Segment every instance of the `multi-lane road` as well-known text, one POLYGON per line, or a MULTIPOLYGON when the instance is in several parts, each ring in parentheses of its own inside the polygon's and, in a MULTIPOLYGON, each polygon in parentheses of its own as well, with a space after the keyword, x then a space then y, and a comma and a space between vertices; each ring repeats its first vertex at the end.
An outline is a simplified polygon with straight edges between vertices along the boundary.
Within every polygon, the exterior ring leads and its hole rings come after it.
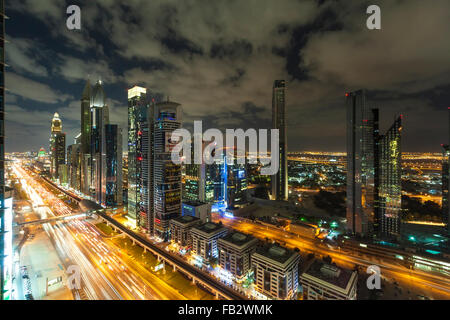
POLYGON ((400 263, 395 263, 388 261, 383 257, 374 255, 362 254, 354 250, 348 249, 331 248, 324 245, 319 245, 317 241, 303 237, 293 235, 275 227, 254 223, 247 220, 236 217, 234 219, 224 218, 217 213, 213 213, 213 221, 221 221, 225 226, 233 228, 242 232, 249 233, 259 238, 263 239, 267 238, 281 243, 287 247, 294 248, 298 248, 306 252, 324 256, 330 256, 337 264, 348 268, 356 265, 366 268, 371 265, 376 265, 380 267, 382 274, 385 278, 392 279, 400 283, 404 283, 410 286, 415 286, 421 292, 431 292, 434 297, 441 299, 450 299, 450 279, 444 275, 439 275, 425 272, 418 270, 410 270, 400 263))
MULTIPOLYGON (((117 248, 106 242, 94 226, 84 220, 70 220, 53 224, 44 222, 43 228, 54 244, 61 259, 67 270, 72 266, 76 266, 74 270, 79 270, 81 287, 73 289, 74 299, 140 299, 144 300, 155 299, 175 299, 179 300, 186 299, 180 292, 165 283, 155 275, 149 272, 145 273, 140 270, 138 264, 117 248)), ((40 183, 26 171, 18 165, 14 164, 13 169, 31 200, 35 211, 40 215, 41 219, 46 219, 55 216, 74 214, 73 210, 40 183)))

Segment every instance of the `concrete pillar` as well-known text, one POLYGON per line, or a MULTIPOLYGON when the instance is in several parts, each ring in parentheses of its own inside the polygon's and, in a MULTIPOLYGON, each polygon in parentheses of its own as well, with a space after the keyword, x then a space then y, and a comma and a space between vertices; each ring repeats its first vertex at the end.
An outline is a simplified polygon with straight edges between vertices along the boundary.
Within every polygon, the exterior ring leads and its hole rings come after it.
POLYGON ((195 286, 195 278, 193 276, 192 281, 192 282, 195 286))
POLYGON ((173 268, 173 272, 176 272, 176 265, 174 263, 173 268))

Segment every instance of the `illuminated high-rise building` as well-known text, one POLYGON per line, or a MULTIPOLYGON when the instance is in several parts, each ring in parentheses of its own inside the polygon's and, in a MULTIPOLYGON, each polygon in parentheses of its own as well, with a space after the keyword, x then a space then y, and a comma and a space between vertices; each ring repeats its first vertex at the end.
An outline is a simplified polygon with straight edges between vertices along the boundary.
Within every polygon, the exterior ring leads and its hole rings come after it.
MULTIPOLYGON (((197 164, 193 163, 194 155, 194 143, 192 140, 191 145, 191 155, 192 163, 188 164, 185 164, 182 166, 183 174, 182 182, 183 186, 183 193, 182 195, 183 201, 191 201, 206 202, 206 185, 208 182, 206 178, 206 168, 207 166, 202 156, 202 164, 197 164)), ((205 144, 203 141, 202 146, 202 150, 204 150, 205 144)))
POLYGON ((447 224, 447 231, 448 229, 448 224, 450 215, 449 212, 450 208, 449 207, 449 203, 450 203, 449 199, 450 193, 449 195, 450 177, 450 149, 449 145, 442 145, 443 149, 442 160, 442 220, 444 224, 447 224))
POLYGON ((75 190, 80 190, 81 186, 81 161, 82 157, 81 148, 81 144, 72 144, 67 147, 67 159, 69 174, 68 172, 69 178, 69 186, 75 190))
POLYGON ((91 90, 92 90, 90 81, 87 80, 82 94, 81 101, 81 131, 79 139, 81 156, 80 163, 81 168, 80 169, 81 176, 80 177, 80 185, 78 190, 85 194, 90 194, 90 186, 91 168, 90 164, 91 160, 91 90))
POLYGON ((379 183, 378 190, 379 214, 379 223, 380 221, 379 231, 380 235, 385 238, 399 239, 400 235, 401 215, 401 144, 402 116, 400 115, 386 133, 379 138, 379 183))
MULTIPOLYGON (((0 72, 1 70, 0 79, 0 300, 8 300, 10 297, 10 286, 12 282, 11 275, 12 269, 12 261, 10 265, 9 262, 13 258, 9 256, 7 251, 9 244, 9 238, 12 233, 9 229, 9 222, 7 224, 8 212, 12 207, 12 197, 11 199, 11 203, 8 203, 10 198, 6 193, 4 172, 5 166, 5 132, 4 128, 5 110, 5 40, 5 21, 4 0, 0 0, 0 72)), ((11 238, 11 249, 12 247, 12 236, 11 238)), ((12 216, 11 218, 11 226, 12 224, 12 216)))
POLYGON ((272 200, 288 200, 288 177, 287 154, 287 139, 286 116, 285 108, 286 84, 285 80, 275 80, 273 87, 272 106, 272 129, 279 129, 279 171, 271 177, 272 189, 272 200))
MULTIPOLYGON (((444 144, 446 145, 442 145, 443 149, 442 172, 442 221, 446 226, 447 234, 450 235, 450 194, 449 190, 450 184, 450 148, 448 144, 444 144)), ((448 109, 448 116, 449 124, 448 128, 449 138, 449 144, 450 142, 450 106, 448 109)))
POLYGON ((65 164, 66 140, 66 134, 62 132, 62 122, 58 114, 59 113, 55 113, 51 123, 50 149, 50 172, 53 179, 59 179, 59 166, 65 164))
POLYGON ((171 139, 172 132, 182 126, 182 113, 180 104, 167 101, 154 104, 154 129, 153 133, 154 147, 153 177, 154 181, 154 217, 153 222, 154 234, 168 242, 170 237, 169 230, 169 220, 177 217, 181 215, 181 195, 182 191, 181 172, 181 165, 174 163, 171 159, 171 153, 172 149, 176 144, 171 139))
POLYGON ((127 216, 130 221, 137 226, 145 230, 149 231, 149 223, 147 217, 147 213, 145 209, 141 210, 141 203, 149 200, 142 199, 141 194, 146 191, 141 189, 146 188, 143 184, 143 175, 142 170, 146 168, 143 163, 145 157, 148 165, 148 159, 143 149, 143 139, 148 140, 148 123, 149 103, 146 89, 138 86, 135 86, 128 90, 128 175, 127 216), (146 126, 146 132, 147 136, 144 136, 143 127, 146 126))
POLYGON ((104 127, 104 136, 105 134, 104 142, 106 169, 106 180, 104 186, 102 186, 102 198, 107 207, 122 205, 123 199, 122 160, 122 130, 117 124, 106 124, 104 127))
POLYGON ((105 129, 105 125, 109 124, 109 109, 106 103, 106 99, 101 80, 97 82, 92 90, 90 114, 91 123, 90 154, 90 194, 99 204, 105 204, 104 192, 104 188, 106 188, 106 158, 105 129))
POLYGON ((366 236, 370 233, 369 221, 374 215, 374 196, 375 192, 374 179, 375 172, 374 167, 374 153, 375 147, 374 143, 375 139, 374 134, 374 114, 366 105, 366 98, 364 89, 346 94, 347 100, 347 230, 354 235, 366 236))

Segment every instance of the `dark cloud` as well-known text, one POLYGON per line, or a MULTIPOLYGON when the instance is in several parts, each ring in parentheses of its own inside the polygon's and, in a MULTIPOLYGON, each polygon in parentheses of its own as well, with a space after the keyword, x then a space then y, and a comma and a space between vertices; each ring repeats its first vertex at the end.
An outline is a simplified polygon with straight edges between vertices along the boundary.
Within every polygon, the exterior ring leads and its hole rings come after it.
POLYGON ((189 128, 194 120, 203 120, 206 127, 231 128, 268 128, 270 124, 273 79, 288 80, 287 92, 288 136, 290 150, 308 149, 345 150, 345 116, 344 95, 346 91, 367 87, 371 103, 382 108, 383 126, 388 126, 396 113, 405 113, 404 148, 408 150, 437 150, 447 132, 446 115, 450 84, 450 43, 448 39, 450 28, 450 3, 445 0, 435 0, 432 5, 420 0, 401 1, 381 0, 376 3, 382 8, 382 30, 370 31, 365 26, 368 1, 270 0, 225 1, 131 0, 126 2, 117 0, 79 1, 82 12, 82 31, 69 31, 65 26, 67 2, 58 0, 24 0, 7 3, 7 14, 12 17, 6 25, 9 40, 7 59, 11 66, 7 75, 7 86, 10 92, 6 102, 11 111, 8 118, 8 150, 37 148, 48 143, 49 121, 53 112, 59 111, 70 137, 78 133, 79 99, 85 78, 103 79, 111 110, 111 118, 126 128, 126 89, 136 84, 148 87, 155 96, 167 96, 183 105, 185 126, 189 128), (27 143, 15 128, 29 118, 20 115, 28 112, 40 121, 32 124, 34 135, 27 143))

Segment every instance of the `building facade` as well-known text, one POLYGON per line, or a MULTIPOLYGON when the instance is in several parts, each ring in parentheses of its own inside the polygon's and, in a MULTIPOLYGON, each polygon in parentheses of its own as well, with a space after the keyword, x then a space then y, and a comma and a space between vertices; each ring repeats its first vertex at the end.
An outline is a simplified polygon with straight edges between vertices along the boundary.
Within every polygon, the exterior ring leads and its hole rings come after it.
POLYGON ((174 219, 170 220, 171 241, 176 243, 182 247, 192 247, 192 237, 190 231, 192 227, 197 226, 201 224, 201 220, 194 216, 187 215, 185 216, 181 216, 174 219))
POLYGON ((104 186, 102 186, 102 199, 104 199, 104 204, 108 207, 122 205, 123 201, 123 184, 122 173, 123 169, 122 154, 122 130, 117 124, 108 124, 104 126, 104 133, 105 137, 104 141, 105 145, 106 177, 106 181, 104 186))
POLYGON ((147 97, 147 89, 137 86, 128 90, 128 194, 127 198, 128 206, 128 212, 127 216, 129 220, 134 222, 137 226, 149 230, 148 214, 144 208, 141 208, 141 204, 144 200, 141 199, 141 194, 140 190, 145 187, 142 183, 142 162, 145 156, 143 140, 144 136, 140 127, 144 126, 148 116, 149 103, 147 97))
POLYGON ((298 284, 298 269, 300 261, 300 255, 296 252, 282 247, 276 244, 266 244, 266 245, 258 247, 251 257, 251 263, 254 271, 256 290, 267 297, 274 299, 282 299, 284 300, 297 298, 298 284))
POLYGON ((231 232, 224 237, 218 239, 219 263, 221 268, 229 272, 238 279, 241 279, 248 274, 251 269, 251 255, 256 251, 256 247, 258 243, 258 240, 252 236, 238 232, 231 232))
POLYGON ((402 116, 399 116, 394 122, 385 135, 379 137, 379 179, 378 194, 380 230, 378 231, 383 238, 388 238, 399 239, 400 235, 401 217, 401 145, 402 120, 402 116))
POLYGON ((50 172, 53 179, 59 179, 59 166, 65 164, 66 158, 65 160, 66 142, 66 135, 62 131, 62 122, 58 114, 59 113, 55 113, 53 118, 51 122, 50 150, 50 172))
POLYGON ((450 209, 449 205, 450 201, 449 197, 450 197, 449 191, 450 181, 450 149, 449 145, 442 145, 443 149, 442 166, 442 220, 445 225, 446 223, 447 232, 450 236, 450 209))
POLYGON ((315 259, 308 268, 303 273, 300 277, 300 283, 302 288, 304 300, 357 300, 357 289, 358 275, 356 271, 339 268, 336 266, 325 263, 315 259))
POLYGON ((288 177, 287 154, 287 139, 286 116, 285 108, 286 102, 286 84, 285 80, 275 80, 273 87, 272 106, 272 129, 279 129, 279 170, 277 174, 273 175, 271 179, 272 187, 272 200, 288 200, 288 177))
POLYGON ((210 203, 206 203, 195 201, 183 201, 181 215, 183 216, 190 215, 188 216, 193 216, 198 218, 203 222, 210 222, 211 220, 211 212, 212 206, 210 203))
POLYGON ((374 113, 366 106, 366 97, 364 89, 355 92, 347 93, 347 176, 347 230, 354 235, 366 236, 371 232, 370 222, 373 218, 374 214, 375 174, 374 163, 375 154, 374 137, 374 113))
POLYGON ((218 258, 219 256, 218 248, 217 243, 218 239, 223 237, 229 232, 223 225, 209 222, 196 226, 191 229, 192 245, 192 250, 193 254, 200 256, 203 260, 208 261, 213 258, 218 258))
POLYGON ((153 225, 154 234, 165 241, 169 241, 169 221, 181 215, 182 188, 181 173, 181 165, 171 161, 171 152, 176 143, 171 140, 171 136, 174 130, 182 127, 182 114, 181 105, 177 103, 167 101, 154 104, 153 133, 153 148, 154 153, 153 162, 153 172, 154 214, 153 225))

